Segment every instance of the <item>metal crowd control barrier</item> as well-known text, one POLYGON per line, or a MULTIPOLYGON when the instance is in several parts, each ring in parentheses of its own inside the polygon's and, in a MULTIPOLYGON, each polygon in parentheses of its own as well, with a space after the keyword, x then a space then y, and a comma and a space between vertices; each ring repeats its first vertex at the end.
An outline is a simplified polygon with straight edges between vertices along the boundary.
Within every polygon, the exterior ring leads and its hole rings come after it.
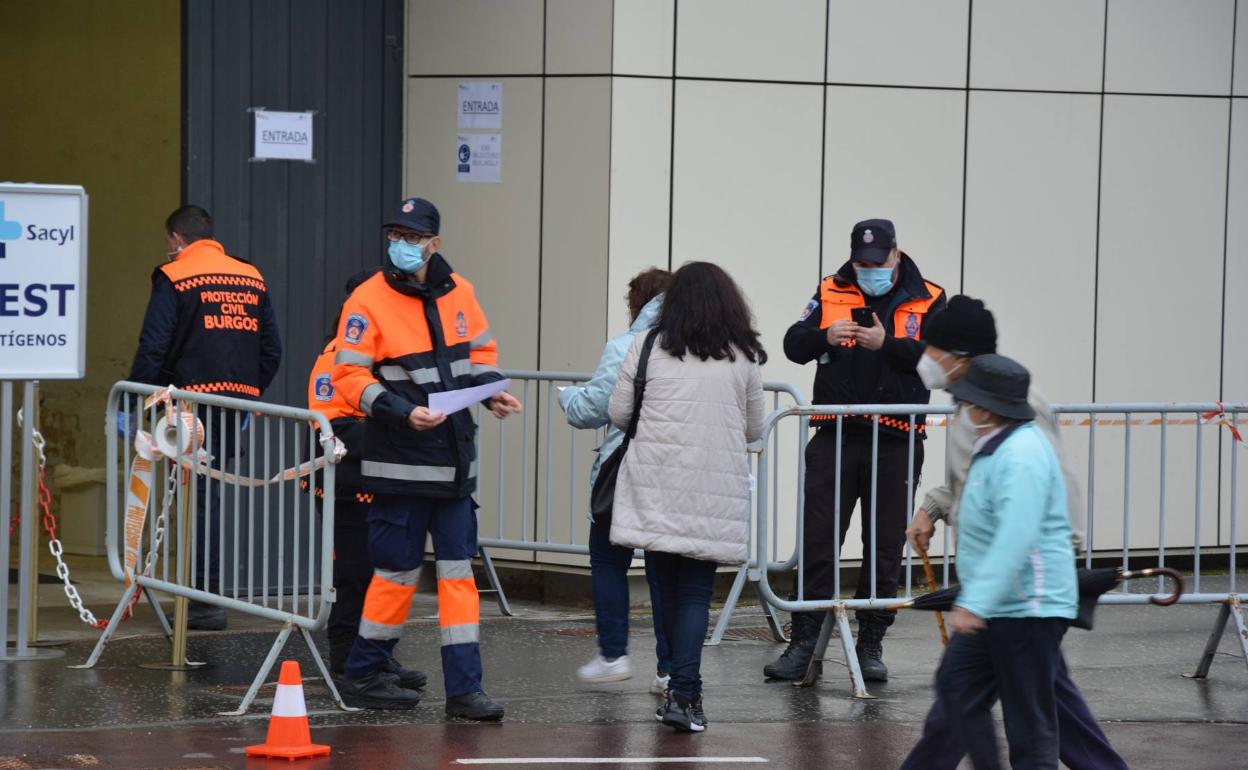
MULTIPOLYGON (((488 549, 502 549, 582 556, 588 556, 589 462, 578 463, 578 430, 569 426, 556 400, 559 387, 587 382, 593 375, 582 373, 511 370, 503 373, 514 382, 511 390, 526 407, 519 429, 508 426, 513 421, 499 422, 480 440, 479 461, 483 469, 481 477, 494 487, 481 493, 481 523, 494 525, 498 536, 478 538, 484 569, 499 607, 505 615, 513 615, 488 549), (565 439, 569 462, 556 473, 556 446, 565 439), (503 536, 517 519, 524 524, 517 537, 503 536), (556 513, 555 497, 566 495, 559 507, 567 510, 556 513), (508 450, 515 433, 520 433, 518 447, 508 450), (484 508, 494 506, 493 518, 484 508), (508 478, 518 468, 518 478, 508 478), (518 448, 519 460, 511 459, 518 448), (566 484, 566 489, 558 490, 558 484, 566 484)), ((716 644, 721 640, 754 562, 740 566, 709 643, 716 644)), ((771 408, 780 409, 785 399, 799 406, 807 403, 800 391, 787 383, 764 382, 764 390, 771 395, 771 408)), ((765 601, 760 603, 778 640, 784 641, 783 629, 765 601)), ((775 447, 773 477, 779 473, 780 435, 770 437, 775 447)), ((798 459, 806 442, 805 424, 799 429, 796 442, 798 459)), ((601 445, 606 429, 597 430, 595 447, 601 445)), ((795 555, 772 566, 793 566, 795 555)), ((482 425, 483 408, 477 407, 477 422, 482 425)))
MULTIPOLYGON (((1233 620, 1244 658, 1248 663, 1248 636, 1237 591, 1238 555, 1242 546, 1238 526, 1238 475, 1239 432, 1248 404, 1189 403, 1175 404, 1074 404, 1053 406, 1062 430, 1065 460, 1086 450, 1086 506, 1083 563, 1090 568, 1094 558, 1121 558, 1124 570, 1133 561, 1163 567, 1179 558, 1192 564, 1191 592, 1180 597, 1181 604, 1221 604, 1220 613, 1192 678, 1206 677, 1228 622, 1233 620), (1191 430, 1194 438, 1192 487, 1193 517, 1190 532, 1181 533, 1167 521, 1176 491, 1166 478, 1177 474, 1168 447, 1168 436, 1178 425, 1191 430), (1151 504, 1142 503, 1138 477, 1132 477, 1134 427, 1156 427, 1157 473, 1143 482, 1158 493, 1151 504), (1212 496, 1229 486, 1226 528, 1219 517, 1212 538, 1205 518, 1210 476, 1205 469, 1212 439, 1214 455, 1225 460, 1217 475, 1212 496), (1121 454, 1112 448, 1106 458, 1103 438, 1099 449, 1096 438, 1108 428, 1122 428, 1121 454), (1226 557, 1227 583, 1209 590, 1210 581, 1222 582, 1221 576, 1202 573, 1213 556, 1226 557), (1117 458, 1122 464, 1122 479, 1111 486, 1096 470, 1117 458), (1109 537, 1097 523, 1120 513, 1120 525, 1111 532, 1122 541, 1104 546, 1109 537), (1157 510, 1156 529, 1143 533, 1130 525, 1157 510), (1087 428, 1087 444, 1070 441, 1071 428, 1087 428)), ((797 553, 794 597, 782 599, 771 585, 769 572, 789 570, 788 564, 750 570, 764 600, 783 612, 825 612, 814 656, 803 685, 814 684, 834 627, 838 629, 856 698, 870 698, 860 670, 847 614, 849 610, 887 608, 912 597, 913 560, 907 543, 904 564, 898 597, 878 597, 875 574, 876 508, 874 500, 862 520, 869 532, 870 554, 859 567, 871 569, 869 598, 842 599, 841 572, 845 562, 837 551, 833 556, 835 582, 831 597, 807 598, 805 585, 803 544, 805 524, 799 509, 796 524, 797 553)), ((830 422, 823 430, 836 430, 837 447, 835 467, 821 471, 835 473, 834 529, 853 511, 841 511, 840 492, 841 448, 846 419, 871 418, 872 463, 871 482, 874 488, 878 475, 879 418, 888 417, 910 421, 908 495, 915 497, 914 426, 917 415, 928 415, 930 423, 944 424, 953 407, 925 405, 798 406, 769 415, 765 437, 786 420, 819 417, 830 422)), ((755 544, 756 564, 768 564, 775 528, 768 460, 773 448, 765 438, 759 463, 755 544)), ((1102 605, 1146 604, 1167 594, 1160 577, 1154 591, 1133 590, 1130 581, 1099 599, 1102 605)), ((950 584, 949 534, 945 527, 944 585, 950 584)), ((905 515, 913 516, 913 504, 905 515)))
POLYGON ((310 410, 120 381, 110 391, 106 417, 107 518, 106 541, 110 571, 128 587, 87 662, 77 668, 93 667, 122 620, 131 612, 139 590, 144 591, 173 642, 172 663, 155 667, 177 669, 198 665, 186 660, 186 619, 190 601, 271 620, 282 627, 238 709, 227 715, 245 714, 294 629, 298 629, 340 709, 347 710, 310 634, 325 626, 333 599, 332 572, 334 517, 334 441, 330 424, 323 416, 310 410), (135 437, 143 430, 166 442, 146 481, 135 470, 144 468, 135 437), (175 596, 175 622, 171 631, 150 591, 163 592, 175 596), (315 472, 323 475, 319 517, 315 484, 299 485, 315 472), (168 395, 164 403, 150 397, 159 393, 168 395), (150 494, 150 502, 144 510, 141 500, 150 494))

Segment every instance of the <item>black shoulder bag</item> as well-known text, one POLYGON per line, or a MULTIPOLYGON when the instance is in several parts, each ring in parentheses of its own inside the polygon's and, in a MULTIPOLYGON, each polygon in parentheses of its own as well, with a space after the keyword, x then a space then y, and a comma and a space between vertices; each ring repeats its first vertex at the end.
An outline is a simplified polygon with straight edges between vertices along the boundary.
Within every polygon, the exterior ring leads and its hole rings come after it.
POLYGON ((632 439, 636 434, 645 390, 648 361, 658 330, 652 328, 647 334, 639 356, 634 382, 633 408, 631 418, 623 440, 613 453, 602 462, 591 492, 591 512, 595 525, 610 527, 617 479, 621 463, 632 439))

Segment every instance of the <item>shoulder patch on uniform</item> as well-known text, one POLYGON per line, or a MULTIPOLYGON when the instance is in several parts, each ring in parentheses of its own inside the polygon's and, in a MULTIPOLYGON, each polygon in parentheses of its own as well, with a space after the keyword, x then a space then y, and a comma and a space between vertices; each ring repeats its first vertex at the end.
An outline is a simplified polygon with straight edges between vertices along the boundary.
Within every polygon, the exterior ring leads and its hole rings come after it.
POLYGON ((364 316, 360 314, 351 314, 347 320, 344 337, 344 341, 351 344, 358 344, 362 338, 369 324, 368 319, 364 316))
POLYGON ((800 316, 799 321, 805 321, 819 305, 818 300, 812 298, 805 307, 800 316))
POLYGON ((314 381, 314 396, 317 401, 326 402, 332 402, 334 391, 331 381, 331 376, 328 372, 317 376, 314 381))
POLYGON ((459 338, 466 338, 468 333, 468 323, 464 311, 459 311, 456 316, 455 329, 459 338))

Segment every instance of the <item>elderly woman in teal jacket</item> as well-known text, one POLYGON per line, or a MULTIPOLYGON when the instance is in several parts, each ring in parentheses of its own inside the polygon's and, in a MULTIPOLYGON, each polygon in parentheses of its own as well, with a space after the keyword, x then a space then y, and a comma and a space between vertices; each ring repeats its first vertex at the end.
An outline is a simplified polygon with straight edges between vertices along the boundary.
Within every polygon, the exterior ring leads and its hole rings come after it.
MULTIPOLYGON (((628 331, 610 340, 605 346, 593 377, 583 387, 567 387, 560 392, 559 402, 571 426, 583 429, 608 428, 604 442, 598 449, 598 456, 590 472, 589 484, 592 489, 601 464, 622 442, 623 432, 609 424, 608 406, 623 361, 635 337, 653 327, 661 311, 663 294, 671 278, 671 272, 653 268, 636 275, 629 283, 628 301, 631 323, 628 331)), ((630 598, 628 574, 633 558, 633 549, 611 545, 609 527, 593 523, 592 514, 589 540, 592 591, 600 653, 577 670, 580 681, 591 683, 621 681, 631 677, 631 666, 627 652, 630 598)), ((655 622, 657 672, 650 689, 654 694, 663 695, 667 687, 670 669, 668 647, 660 622, 655 622)), ((659 601, 655 585, 650 583, 652 612, 659 618, 659 601)))
POLYGON ((967 406, 961 413, 978 435, 959 507, 958 575, 961 588, 950 620, 953 634, 935 681, 977 770, 1001 767, 990 708, 996 697, 1001 698, 1011 768, 1058 768, 1057 711, 1054 688, 1061 654, 1059 645, 1070 621, 1077 615, 1078 592, 1063 474, 1054 449, 1034 420, 1034 413, 1028 402, 1029 372, 1014 360, 994 354, 974 357, 966 375, 949 388, 954 397, 967 406))

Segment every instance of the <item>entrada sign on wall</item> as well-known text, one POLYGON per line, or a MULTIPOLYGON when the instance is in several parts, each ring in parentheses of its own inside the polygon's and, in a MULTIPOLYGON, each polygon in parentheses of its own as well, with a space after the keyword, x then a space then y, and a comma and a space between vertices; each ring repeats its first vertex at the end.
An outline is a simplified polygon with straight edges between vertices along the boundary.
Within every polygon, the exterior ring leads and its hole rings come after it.
POLYGON ((0 380, 79 379, 85 377, 88 198, 81 186, 0 183, 0 380))
POLYGON ((255 117, 254 160, 280 159, 313 162, 313 112, 281 112, 258 109, 254 111, 255 117))

